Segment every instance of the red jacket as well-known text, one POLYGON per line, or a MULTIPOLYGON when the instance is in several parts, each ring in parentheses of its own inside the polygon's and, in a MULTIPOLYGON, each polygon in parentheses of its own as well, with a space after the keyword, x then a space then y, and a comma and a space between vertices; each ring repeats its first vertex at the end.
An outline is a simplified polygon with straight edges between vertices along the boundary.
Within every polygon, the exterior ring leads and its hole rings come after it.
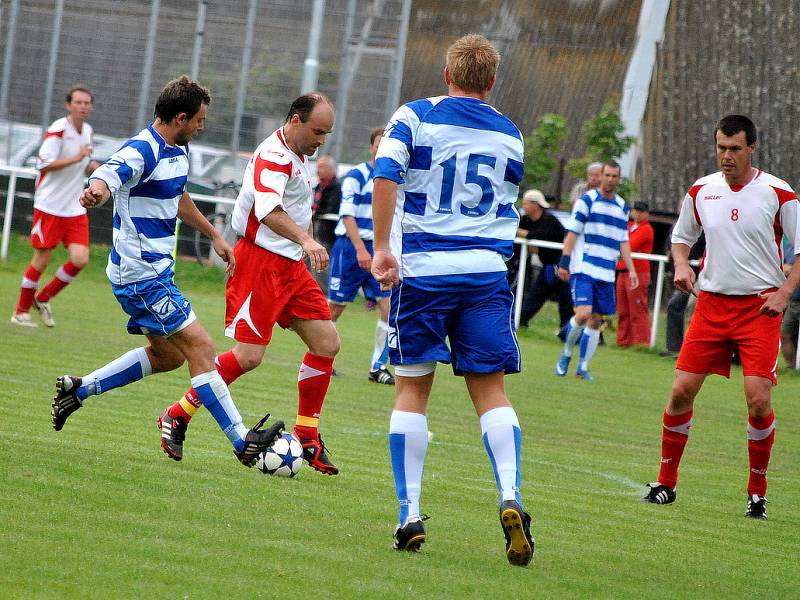
MULTIPOLYGON (((628 226, 629 241, 631 252, 652 253, 654 242, 654 231, 648 220, 645 219, 639 223, 633 221, 629 221, 628 226)), ((643 259, 634 259, 634 266, 637 272, 650 272, 650 261, 643 259)), ((617 263, 616 269, 619 271, 627 271, 624 261, 620 258, 617 263)))

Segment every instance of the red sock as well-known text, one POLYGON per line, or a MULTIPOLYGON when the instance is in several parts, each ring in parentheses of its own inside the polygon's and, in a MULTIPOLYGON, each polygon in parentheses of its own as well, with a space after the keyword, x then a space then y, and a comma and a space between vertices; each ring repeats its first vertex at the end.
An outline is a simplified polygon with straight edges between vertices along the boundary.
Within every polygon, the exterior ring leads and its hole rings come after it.
MULTIPOLYGON (((230 385, 243 374, 242 367, 231 350, 216 357, 215 362, 218 372, 226 385, 230 385)), ((168 414, 173 417, 182 417, 188 423, 196 412, 202 405, 194 389, 190 388, 183 397, 168 408, 168 414)))
POLYGON ((679 464, 688 439, 692 419, 693 411, 691 410, 686 413, 678 415, 670 415, 665 411, 663 415, 662 446, 661 466, 657 482, 674 490, 677 484, 679 464))
POLYGON ((310 353, 305 354, 298 376, 298 389, 299 393, 298 412, 295 428, 296 435, 301 438, 310 438, 317 437, 319 418, 332 375, 334 358, 317 355, 310 353))
POLYGON ((42 273, 38 271, 30 264, 24 274, 22 279, 20 296, 16 310, 16 313, 21 313, 28 312, 31 308, 41 274, 42 273))
POLYGON ((750 471, 747 489, 749 495, 757 494, 765 497, 767 488, 767 471, 775 436, 774 412, 772 411, 766 417, 758 418, 749 415, 747 428, 748 450, 750 471))
POLYGON ((81 269, 68 261, 58 269, 53 278, 37 296, 37 299, 41 302, 48 302, 51 298, 55 296, 77 277, 81 269))

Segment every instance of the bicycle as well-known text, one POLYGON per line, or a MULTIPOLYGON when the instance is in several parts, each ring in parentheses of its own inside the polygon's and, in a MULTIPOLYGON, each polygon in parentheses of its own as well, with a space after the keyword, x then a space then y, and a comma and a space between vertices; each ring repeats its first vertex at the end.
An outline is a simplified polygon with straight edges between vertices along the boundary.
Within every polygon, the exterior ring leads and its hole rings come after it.
MULTIPOLYGON (((231 246, 237 242, 238 236, 232 227, 231 221, 233 206, 218 203, 213 211, 204 216, 231 246)), ((203 265, 212 265, 222 268, 226 265, 214 252, 210 239, 196 230, 194 236, 194 247, 195 255, 199 263, 203 265)), ((221 183, 215 183, 214 187, 216 196, 236 198, 242 186, 232 181, 221 183)))

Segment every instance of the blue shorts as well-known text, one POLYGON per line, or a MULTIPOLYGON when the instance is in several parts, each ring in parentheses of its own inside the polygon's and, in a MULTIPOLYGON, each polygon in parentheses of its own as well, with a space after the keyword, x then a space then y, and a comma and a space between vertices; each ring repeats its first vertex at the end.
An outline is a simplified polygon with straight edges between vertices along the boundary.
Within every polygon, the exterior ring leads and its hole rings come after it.
POLYGON ((570 275, 570 288, 574 307, 581 306, 591 305, 593 313, 604 315, 613 315, 616 311, 615 284, 611 282, 600 281, 581 273, 570 275))
POLYGON ((513 297, 503 272, 503 277, 495 283, 456 291, 428 291, 403 283, 392 291, 388 339, 390 360, 393 365, 408 365, 431 362, 452 363, 454 374, 504 372, 508 374, 520 372, 521 366, 520 353, 513 327, 513 297))
POLYGON ((168 336, 184 328, 197 319, 190 302, 173 283, 173 270, 169 269, 155 278, 123 285, 111 284, 114 294, 125 312, 130 318, 127 324, 128 332, 132 334, 150 334, 162 336, 168 336))
MULTIPOLYGON (((390 296, 390 292, 381 290, 380 285, 369 272, 361 268, 358 264, 355 247, 347 236, 338 236, 331 250, 331 258, 329 270, 329 291, 328 296, 331 301, 339 303, 352 303, 361 287, 363 289, 365 298, 372 299, 386 298, 390 296)), ((363 240, 367 250, 372 256, 373 252, 373 242, 369 240, 363 240)))

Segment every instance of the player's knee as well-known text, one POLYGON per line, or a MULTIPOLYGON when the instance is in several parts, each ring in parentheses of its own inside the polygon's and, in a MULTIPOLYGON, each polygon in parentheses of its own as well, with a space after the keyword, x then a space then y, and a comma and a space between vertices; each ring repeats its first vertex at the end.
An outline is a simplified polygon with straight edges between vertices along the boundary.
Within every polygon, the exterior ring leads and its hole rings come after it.
POLYGON ((256 368, 261 364, 263 355, 259 356, 246 354, 241 356, 237 356, 237 360, 243 372, 248 372, 256 368))
POLYGON ((694 387, 685 382, 678 380, 676 380, 673 384, 670 403, 671 408, 675 409, 677 414, 684 412, 692 407, 694 398, 696 394, 694 387))
POLYGON ((88 265, 89 259, 88 253, 86 254, 81 253, 70 257, 70 262, 78 269, 82 269, 88 265))
POLYGON ((336 356, 340 349, 340 339, 338 334, 335 329, 332 328, 329 333, 314 340, 313 344, 309 347, 309 351, 316 355, 332 357, 336 356))

